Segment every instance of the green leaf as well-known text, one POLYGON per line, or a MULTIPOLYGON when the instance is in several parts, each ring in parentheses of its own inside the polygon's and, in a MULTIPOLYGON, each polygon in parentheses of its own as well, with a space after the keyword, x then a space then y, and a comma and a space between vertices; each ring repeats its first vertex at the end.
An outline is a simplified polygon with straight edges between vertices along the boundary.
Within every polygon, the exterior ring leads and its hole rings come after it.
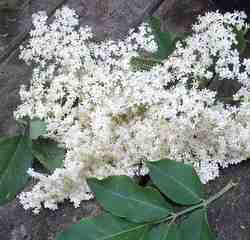
POLYGON ((157 39, 159 49, 158 50, 157 56, 161 59, 165 59, 173 52, 174 48, 173 42, 172 39, 170 32, 162 32, 158 33, 158 41, 157 39))
POLYGON ((156 17, 152 17, 149 22, 150 25, 156 41, 158 46, 158 50, 154 57, 156 57, 162 60, 162 59, 166 59, 175 49, 176 43, 178 39, 177 35, 167 31, 163 32, 161 30, 161 26, 160 19, 156 17))
POLYGON ((178 228, 176 224, 161 224, 156 226, 155 226, 147 233, 146 234, 144 240, 181 240, 181 233, 178 228))
POLYGON ((240 53, 244 53, 245 50, 247 46, 246 37, 246 33, 248 33, 244 30, 237 30, 235 26, 234 31, 236 35, 236 39, 238 43, 237 42, 237 47, 240 53))
POLYGON ((28 137, 20 136, 16 136, 18 137, 4 138, 0 140, 0 205, 4 204, 13 199, 16 195, 24 186, 28 179, 27 171, 31 166, 32 162, 31 141, 28 137))
POLYGON ((148 225, 139 225, 134 223, 128 222, 125 220, 111 215, 105 212, 103 215, 92 218, 83 219, 79 223, 74 225, 68 230, 60 234, 56 238, 56 240, 131 240, 143 240, 145 234, 148 230, 148 225))
POLYGON ((32 139, 36 139, 41 136, 47 132, 47 127, 45 122, 39 119, 34 119, 30 121, 30 138, 32 139))
POLYGON ((189 217, 181 223, 180 228, 183 238, 183 239, 202 240, 215 240, 216 238, 214 234, 210 229, 207 218, 206 210, 204 209, 199 209, 192 213, 191 213, 189 217))
POLYGON ((132 181, 129 177, 125 176, 112 176, 114 177, 109 177, 103 180, 99 180, 91 178, 87 181, 92 191, 94 192, 98 202, 102 205, 105 210, 110 212, 115 215, 120 217, 124 217, 133 222, 146 222, 159 219, 168 216, 172 212, 172 208, 165 200, 157 190, 151 187, 144 188, 139 186, 132 181))
POLYGON ((148 162, 147 165, 150 171, 149 173, 151 178, 153 182, 160 190, 163 193, 170 199, 175 202, 179 204, 186 205, 191 205, 196 204, 202 201, 203 195, 202 185, 199 178, 196 173, 194 169, 189 165, 166 159, 155 162, 148 162))
POLYGON ((152 16, 149 21, 150 26, 154 32, 155 30, 156 34, 157 32, 161 32, 161 21, 159 17, 152 16))
POLYGON ((63 162, 65 155, 65 150, 62 148, 58 147, 57 143, 51 140, 41 138, 34 141, 33 140, 32 152, 34 156, 44 167, 50 171, 52 171, 63 166, 63 162))

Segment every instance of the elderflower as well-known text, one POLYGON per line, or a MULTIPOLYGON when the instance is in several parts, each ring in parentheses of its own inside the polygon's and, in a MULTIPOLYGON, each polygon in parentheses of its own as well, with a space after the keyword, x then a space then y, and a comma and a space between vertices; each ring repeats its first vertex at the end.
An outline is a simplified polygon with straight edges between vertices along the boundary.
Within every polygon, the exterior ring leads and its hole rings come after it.
POLYGON ((241 59, 236 47, 237 43, 235 28, 239 31, 248 27, 245 14, 240 12, 221 14, 217 12, 212 12, 200 17, 194 26, 192 35, 177 44, 176 50, 161 64, 148 71, 132 71, 129 60, 143 52, 155 52, 158 48, 148 24, 143 24, 136 30, 131 30, 124 40, 107 40, 98 43, 91 41, 93 36, 90 27, 78 27, 78 18, 74 10, 64 7, 55 14, 55 20, 48 25, 46 14, 42 12, 33 16, 34 25, 28 45, 22 51, 20 57, 28 63, 34 63, 35 67, 29 89, 22 86, 20 92, 22 103, 14 113, 17 119, 27 116, 31 119, 40 118, 47 123, 47 133, 43 136, 55 140, 67 149, 63 168, 57 169, 50 175, 39 174, 30 169, 29 174, 39 181, 31 191, 21 193, 20 199, 25 209, 32 208, 35 213, 39 212, 42 206, 52 209, 57 209, 57 203, 69 198, 77 208, 81 201, 92 197, 85 178, 92 177, 103 178, 107 176, 124 174, 132 176, 138 172, 145 175, 148 170, 143 162, 169 158, 193 165, 204 183, 218 176, 220 167, 226 167, 246 159, 250 156, 250 88, 249 84, 250 68, 250 59, 241 59), (241 89, 233 96, 242 100, 237 107, 228 106, 217 100, 217 93, 205 88, 200 88, 200 83, 205 80, 210 81, 214 79, 231 81, 238 80, 241 84, 241 89))

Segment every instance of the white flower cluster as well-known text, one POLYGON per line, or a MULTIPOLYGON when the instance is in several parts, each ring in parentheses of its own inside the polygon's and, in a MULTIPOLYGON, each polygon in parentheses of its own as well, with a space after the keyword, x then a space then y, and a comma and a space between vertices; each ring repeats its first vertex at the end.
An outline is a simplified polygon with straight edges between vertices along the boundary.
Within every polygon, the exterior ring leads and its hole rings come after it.
POLYGON ((39 181, 30 192, 24 192, 19 196, 25 209, 32 208, 35 213, 39 212, 42 206, 56 210, 58 202, 69 198, 77 207, 82 200, 91 198, 86 181, 87 177, 103 178, 107 176, 120 174, 133 175, 139 170, 141 174, 148 172, 143 162, 169 158, 194 165, 204 183, 218 176, 219 168, 245 160, 250 156, 250 84, 248 80, 250 75, 250 60, 240 58, 239 53, 236 49, 238 43, 235 30, 240 31, 248 27, 245 21, 246 16, 239 12, 222 14, 215 12, 205 14, 193 27, 193 34, 177 46, 173 54, 161 64, 148 71, 132 71, 130 64, 130 59, 144 52, 153 52, 158 49, 148 24, 141 25, 137 31, 131 30, 125 40, 116 41, 108 40, 98 43, 91 41, 92 35, 90 28, 78 28, 78 19, 74 11, 65 7, 56 13, 55 21, 47 25, 47 14, 41 13, 34 15, 34 26, 29 43, 22 51, 21 56, 26 62, 36 64, 30 88, 22 87, 20 92, 22 103, 14 114, 17 119, 26 116, 43 119, 49 127, 45 137, 52 138, 65 147, 67 151, 63 168, 55 170, 54 174, 47 176, 30 170, 29 174, 39 181), (226 106, 216 100, 216 93, 204 88, 200 88, 200 80, 208 80, 215 79, 239 80, 243 85, 237 96, 242 102, 236 107, 226 106))

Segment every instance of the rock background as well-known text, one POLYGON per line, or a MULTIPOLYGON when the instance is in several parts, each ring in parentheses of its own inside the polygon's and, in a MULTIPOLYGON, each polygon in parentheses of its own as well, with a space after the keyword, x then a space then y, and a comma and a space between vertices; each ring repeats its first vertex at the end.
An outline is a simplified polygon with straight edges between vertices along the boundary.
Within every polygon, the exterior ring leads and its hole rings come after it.
MULTIPOLYGON (((129 28, 136 26, 149 16, 154 14, 160 16, 163 22, 163 29, 184 32, 189 30, 192 23, 197 15, 205 12, 209 9, 216 8, 215 1, 209 0, 89 0, 30 0, 30 4, 19 10, 18 21, 9 25, 9 38, 0 40, 0 136, 7 135, 13 135, 19 132, 12 115, 13 111, 19 103, 19 98, 18 93, 20 84, 28 84, 31 74, 32 69, 18 59, 18 48, 20 44, 24 43, 28 36, 29 29, 31 28, 31 14, 40 10, 46 10, 51 17, 55 9, 65 3, 76 10, 81 17, 80 21, 82 25, 87 25, 91 26, 96 34, 96 39, 100 40, 106 37, 117 38, 124 36, 129 28)), ((44 210, 38 216, 34 216, 30 211, 24 211, 16 200, 4 206, 0 207, 0 240, 49 240, 54 238, 56 232, 61 231, 80 219, 86 216, 92 216, 98 214, 101 210, 95 201, 87 201, 82 203, 80 208, 74 209, 72 205, 66 202, 60 206, 59 210, 53 211, 44 210)), ((230 179, 240 184, 237 187, 222 198, 213 204, 209 210, 209 220, 217 235, 219 240, 250 240, 250 162, 247 161, 239 165, 223 170, 220 177, 206 186, 207 193, 213 193, 219 191, 230 179)))

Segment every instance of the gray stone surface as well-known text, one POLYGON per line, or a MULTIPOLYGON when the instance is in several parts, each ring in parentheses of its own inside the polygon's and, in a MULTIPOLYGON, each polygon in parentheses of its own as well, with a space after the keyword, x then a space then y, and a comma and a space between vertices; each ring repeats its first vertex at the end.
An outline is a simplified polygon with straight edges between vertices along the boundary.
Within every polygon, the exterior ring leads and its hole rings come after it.
MULTIPOLYGON (((176 30, 183 32, 188 31, 196 15, 205 11, 209 6, 208 1, 204 0, 107 0, 68 0, 67 4, 75 9, 81 17, 81 24, 91 26, 96 34, 96 39, 102 39, 105 37, 110 37, 115 38, 124 36, 128 29, 136 26, 151 14, 155 14, 161 17, 164 22, 163 29, 176 30)), ((59 207, 59 210, 53 211, 44 210, 37 216, 32 215, 31 211, 24 211, 16 199, 14 201, 5 206, 0 207, 0 240, 50 240, 54 238, 56 232, 61 231, 83 217, 96 215, 101 211, 99 206, 93 201, 83 202, 80 208, 74 209, 70 203, 66 202, 59 207)), ((0 61, 2 56, 3 61, 0 65, 0 136, 5 135, 13 135, 19 131, 12 117, 12 113, 19 102, 18 92, 20 84, 28 84, 31 74, 32 69, 21 62, 18 58, 17 46, 27 37, 27 31, 30 27, 30 14, 41 9, 47 9, 51 13, 62 0, 31 0, 31 6, 26 11, 25 16, 20 17, 19 25, 13 25, 12 34, 4 46, 5 49, 0 53, 0 61)), ((230 179, 239 183, 238 187, 233 190, 218 201, 209 209, 209 219, 218 236, 218 240, 250 240, 250 194, 249 190, 250 176, 250 161, 246 161, 245 163, 226 169, 222 171, 221 177, 210 183, 206 188, 208 193, 219 191, 230 179)), ((210 87, 223 89, 223 87, 215 84, 210 87)), ((231 88, 227 89, 230 93, 231 88)))
POLYGON ((204 13, 209 10, 212 6, 210 0, 175 0, 169 0, 163 2, 157 11, 156 14, 161 17, 163 24, 163 30, 167 30, 175 32, 186 32, 190 31, 190 28, 192 24, 195 20, 198 15, 204 13))
POLYGON ((19 103, 19 89, 21 84, 28 84, 31 73, 31 69, 19 60, 13 59, 9 63, 0 66, 0 136, 9 135, 14 135, 18 132, 18 128, 13 118, 13 112, 16 108, 19 103))
POLYGON ((42 211, 39 215, 35 215, 28 211, 23 210, 22 206, 16 201, 15 201, 4 207, 0 207, 0 239, 3 240, 54 240, 56 233, 61 231, 67 228, 78 221, 84 217, 94 216, 100 213, 100 208, 95 201, 90 201, 82 202, 81 206, 77 209, 67 202, 60 206, 60 209, 56 211, 50 211, 46 210, 42 211))
POLYGON ((29 30, 32 26, 31 21, 31 15, 36 12, 43 10, 48 12, 48 15, 51 15, 57 7, 61 5, 66 0, 46 0, 40 1, 36 0, 32 0, 29 5, 28 5, 19 12, 20 15, 17 17, 17 21, 10 24, 8 29, 9 35, 6 39, 0 38, 0 111, 0 136, 7 135, 13 135, 17 133, 18 129, 15 122, 13 118, 13 112, 16 108, 19 103, 19 96, 18 92, 21 84, 28 84, 31 74, 31 68, 25 65, 22 61, 18 59, 18 51, 20 44, 23 44, 28 35, 29 30))
POLYGON ((220 176, 206 186, 207 194, 210 195, 217 192, 224 186, 231 181, 238 184, 233 190, 227 193, 220 199, 215 202, 209 207, 209 211, 208 218, 213 230, 214 230, 217 235, 217 240, 250 240, 250 190, 249 186, 250 182, 250 160, 247 160, 238 165, 230 167, 221 171, 220 176))
POLYGON ((19 7, 16 11, 15 16, 15 20, 10 21, 3 21, 3 18, 8 20, 9 16, 8 11, 4 10, 0 12, 2 20, 0 23, 0 28, 3 28, 5 23, 7 24, 7 28, 6 32, 8 33, 8 37, 0 39, 0 63, 6 60, 10 56, 13 51, 18 48, 21 43, 27 38, 29 31, 32 28, 31 17, 32 14, 38 11, 46 11, 50 17, 56 9, 67 0, 52 0, 54 1, 46 0, 41 1, 33 0, 19 0, 19 7))

